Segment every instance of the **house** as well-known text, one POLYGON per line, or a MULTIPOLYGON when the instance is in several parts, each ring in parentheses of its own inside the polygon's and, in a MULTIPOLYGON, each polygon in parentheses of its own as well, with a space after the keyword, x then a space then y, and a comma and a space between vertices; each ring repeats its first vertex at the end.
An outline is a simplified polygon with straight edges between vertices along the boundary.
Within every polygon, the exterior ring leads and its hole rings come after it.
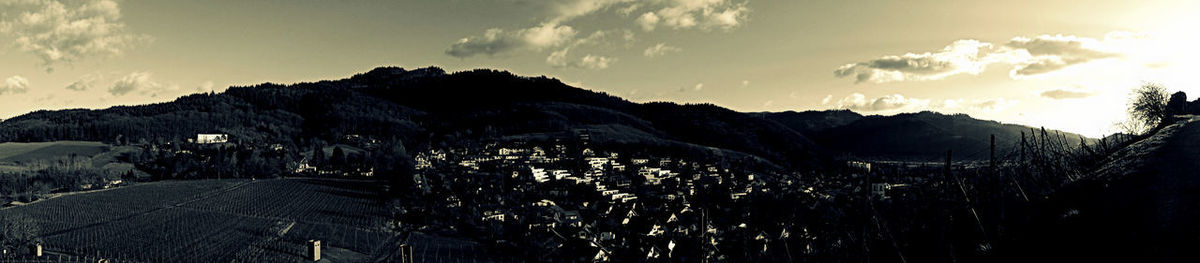
POLYGON ((661 225, 655 224, 652 228, 647 235, 652 237, 662 235, 665 231, 662 227, 661 225))
POLYGON ((557 180, 562 180, 567 177, 571 177, 573 175, 567 170, 550 170, 549 172, 552 174, 556 181, 557 180))
POLYGON ((194 142, 198 144, 208 144, 227 143, 230 137, 226 134, 197 134, 197 137, 194 142))
POLYGON ((541 168, 535 168, 531 167, 530 169, 534 179, 538 182, 541 183, 547 182, 551 179, 545 169, 541 168))
POLYGON ((578 227, 582 227, 582 221, 578 211, 570 210, 572 211, 566 211, 562 212, 562 219, 561 223, 578 227))
POLYGON ((590 157, 585 159, 586 161, 592 169, 603 169, 605 165, 609 163, 609 162, 608 158, 600 157, 590 157))
POLYGON ((546 207, 557 206, 556 203, 550 200, 545 199, 541 199, 543 200, 535 202, 532 205, 535 207, 546 207))
POLYGON ((489 210, 484 212, 481 221, 493 221, 504 222, 506 217, 506 214, 501 210, 489 210))
POLYGON ((871 185, 871 194, 879 198, 887 198, 887 190, 891 188, 888 184, 884 183, 875 183, 871 185))
POLYGON ((860 170, 864 172, 869 173, 871 172, 871 163, 866 162, 862 161, 848 161, 847 164, 849 167, 855 169, 860 170))

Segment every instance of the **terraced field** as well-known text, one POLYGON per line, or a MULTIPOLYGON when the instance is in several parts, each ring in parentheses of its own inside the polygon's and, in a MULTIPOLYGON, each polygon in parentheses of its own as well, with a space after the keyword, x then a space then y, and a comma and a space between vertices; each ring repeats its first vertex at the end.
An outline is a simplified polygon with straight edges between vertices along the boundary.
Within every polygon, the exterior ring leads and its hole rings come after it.
POLYGON ((32 218, 40 226, 43 242, 49 255, 71 259, 85 257, 114 259, 119 262, 297 262, 303 259, 307 239, 320 239, 330 258, 340 261, 369 261, 390 250, 382 248, 397 235, 386 229, 386 208, 374 197, 374 183, 348 180, 296 179, 270 180, 226 180, 170 181, 141 184, 105 191, 63 196, 23 206, 0 210, 0 217, 21 216, 32 218))

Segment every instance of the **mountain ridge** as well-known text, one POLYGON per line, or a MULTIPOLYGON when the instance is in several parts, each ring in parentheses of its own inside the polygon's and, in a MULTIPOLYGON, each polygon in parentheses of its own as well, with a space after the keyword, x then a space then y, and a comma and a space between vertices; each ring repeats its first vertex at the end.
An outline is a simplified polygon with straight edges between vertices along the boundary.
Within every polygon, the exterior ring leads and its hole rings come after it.
POLYGON ((780 124, 709 104, 679 104, 667 102, 636 103, 604 93, 572 87, 552 78, 516 76, 506 71, 482 69, 449 73, 435 67, 407 70, 396 67, 381 67, 345 79, 289 84, 265 83, 253 86, 231 87, 223 92, 186 95, 170 102, 132 106, 119 106, 95 110, 77 109, 32 112, 0 122, 0 141, 94 140, 99 141, 182 141, 199 133, 228 133, 239 142, 292 145, 303 145, 318 141, 333 141, 350 134, 403 141, 408 147, 424 148, 433 145, 451 145, 511 135, 582 130, 605 127, 636 132, 640 135, 609 142, 648 145, 657 150, 679 153, 706 149, 731 152, 731 156, 753 156, 782 167, 811 167, 820 162, 819 150, 810 139, 780 124))
POLYGON ((887 116, 861 114, 846 110, 766 112, 754 113, 739 112, 711 104, 679 104, 671 102, 633 102, 610 94, 573 87, 553 78, 518 76, 503 70, 479 69, 449 73, 435 66, 408 70, 398 67, 380 67, 342 79, 288 84, 265 83, 249 86, 236 86, 219 93, 196 93, 161 103, 117 106, 101 109, 38 110, 0 122, 0 141, 94 140, 99 141, 181 141, 198 133, 228 133, 245 142, 303 145, 321 140, 330 141, 352 133, 385 139, 394 138, 412 147, 457 143, 484 138, 536 133, 594 130, 600 134, 598 141, 623 145, 643 145, 675 152, 703 152, 718 149, 743 158, 752 156, 783 167, 809 167, 836 159, 917 159, 943 155, 946 149, 965 154, 989 144, 984 134, 997 134, 998 144, 1011 144, 1019 139, 1019 132, 1033 128, 972 118, 967 115, 947 115, 928 111, 887 116))

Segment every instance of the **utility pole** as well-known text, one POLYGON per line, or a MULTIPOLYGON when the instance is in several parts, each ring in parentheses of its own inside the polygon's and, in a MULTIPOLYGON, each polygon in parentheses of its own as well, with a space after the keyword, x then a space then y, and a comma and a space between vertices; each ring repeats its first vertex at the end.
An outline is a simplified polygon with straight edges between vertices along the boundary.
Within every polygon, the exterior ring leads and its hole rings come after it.
POLYGON ((996 169, 995 150, 995 144, 996 138, 994 134, 991 134, 990 139, 990 169, 991 169, 994 174, 996 169))
POLYGON ((1025 165, 1026 149, 1025 150, 1026 144, 1026 138, 1025 133, 1023 130, 1021 133, 1020 155, 1020 165, 1023 167, 1025 165))
POLYGON ((947 150, 945 164, 945 168, 944 172, 945 178, 949 178, 949 177, 951 173, 951 162, 952 150, 947 150))

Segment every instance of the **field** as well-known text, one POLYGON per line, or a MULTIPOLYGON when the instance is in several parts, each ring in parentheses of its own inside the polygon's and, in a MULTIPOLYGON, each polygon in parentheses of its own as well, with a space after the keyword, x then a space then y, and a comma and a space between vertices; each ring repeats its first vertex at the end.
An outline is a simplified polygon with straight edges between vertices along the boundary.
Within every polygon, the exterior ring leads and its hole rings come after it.
POLYGON ((295 179, 269 180, 224 180, 168 181, 140 184, 107 191, 63 196, 28 205, 0 210, 0 216, 25 216, 37 221, 47 253, 53 258, 60 257, 72 259, 83 257, 115 259, 120 262, 297 262, 303 258, 307 239, 321 240, 327 258, 353 262, 369 261, 390 250, 382 249, 398 236, 386 228, 386 210, 382 202, 374 198, 374 183, 346 180, 295 179))
POLYGON ((73 154, 83 157, 89 157, 109 150, 109 146, 99 142, 73 141, 58 141, 56 142, 16 143, 12 142, 0 143, 0 162, 19 162, 35 160, 47 160, 62 157, 69 156, 73 154))

